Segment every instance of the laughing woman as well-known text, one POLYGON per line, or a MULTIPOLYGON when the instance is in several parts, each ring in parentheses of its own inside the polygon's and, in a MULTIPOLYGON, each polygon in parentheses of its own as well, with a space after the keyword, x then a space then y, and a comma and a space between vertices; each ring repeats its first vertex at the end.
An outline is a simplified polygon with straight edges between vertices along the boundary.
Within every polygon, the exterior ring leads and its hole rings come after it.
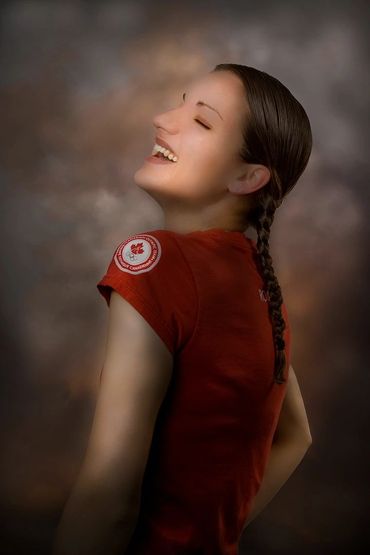
POLYGON ((281 82, 263 71, 237 64, 220 64, 207 74, 191 82, 176 107, 154 117, 155 135, 153 152, 135 173, 135 183, 156 200, 164 212, 164 229, 147 230, 123 239, 116 247, 107 270, 97 286, 110 308, 105 354, 95 414, 85 457, 77 480, 64 509, 55 540, 53 555, 237 555, 240 536, 251 520, 266 506, 299 464, 312 442, 304 404, 291 362, 291 332, 287 310, 269 252, 270 230, 276 210, 301 176, 309 160, 312 146, 311 126, 304 108, 281 82), (244 234, 250 226, 257 232, 257 242, 244 234))

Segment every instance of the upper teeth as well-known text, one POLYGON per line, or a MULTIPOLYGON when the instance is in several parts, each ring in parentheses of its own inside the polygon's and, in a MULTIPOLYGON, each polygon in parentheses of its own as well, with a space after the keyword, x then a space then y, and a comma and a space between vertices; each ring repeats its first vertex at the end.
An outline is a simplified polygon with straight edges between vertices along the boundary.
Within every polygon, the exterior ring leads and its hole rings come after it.
POLYGON ((178 159, 176 155, 174 154, 169 150, 155 143, 152 151, 152 155, 155 155, 158 151, 162 153, 165 157, 169 158, 171 161, 176 162, 177 162, 178 159))

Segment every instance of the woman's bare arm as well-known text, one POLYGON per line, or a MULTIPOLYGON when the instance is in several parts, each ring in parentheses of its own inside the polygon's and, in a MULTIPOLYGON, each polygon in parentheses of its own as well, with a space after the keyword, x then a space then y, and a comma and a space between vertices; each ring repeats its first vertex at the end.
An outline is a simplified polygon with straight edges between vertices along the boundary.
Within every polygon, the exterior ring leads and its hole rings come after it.
POLYGON ((257 494, 254 499, 253 504, 244 528, 253 520, 272 499, 291 475, 302 460, 312 442, 311 434, 302 396, 296 376, 292 366, 290 366, 286 392, 274 437, 269 457, 266 466, 262 482, 257 494))
POLYGON ((113 289, 111 296, 105 359, 91 431, 85 457, 76 482, 64 508, 53 542, 53 555, 123 555, 135 530, 140 510, 141 489, 157 415, 171 378, 173 362, 171 353, 157 334, 138 311, 113 289))
POLYGON ((311 444, 312 439, 307 414, 305 408, 303 399, 296 375, 292 366, 290 365, 286 392, 273 440, 274 443, 279 440, 295 438, 301 438, 311 444))

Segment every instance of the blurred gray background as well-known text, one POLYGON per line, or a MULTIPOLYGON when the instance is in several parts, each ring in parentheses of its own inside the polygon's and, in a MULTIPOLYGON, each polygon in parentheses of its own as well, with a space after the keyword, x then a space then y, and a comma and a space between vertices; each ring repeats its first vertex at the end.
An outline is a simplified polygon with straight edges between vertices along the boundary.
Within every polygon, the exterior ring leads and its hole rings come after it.
POLYGON ((366 553, 369 547, 366 494, 369 490, 368 466, 369 318, 369 163, 367 126, 369 85, 368 60, 368 1, 257 1, 157 2, 14 1, 1 3, 0 105, 1 115, 1 274, 1 369, 0 550, 3 555, 48 554, 55 527, 82 460, 94 412, 108 311, 96 288, 118 243, 130 233, 162 227, 162 214, 153 200, 133 183, 133 174, 151 150, 154 136, 153 115, 176 105, 184 86, 196 76, 210 71, 217 63, 232 62, 254 66, 279 78, 303 105, 311 121, 314 145, 306 171, 278 211, 272 228, 271 253, 290 316, 292 328, 292 362, 301 385, 314 442, 302 463, 260 516, 244 531, 239 554, 317 554, 366 553))

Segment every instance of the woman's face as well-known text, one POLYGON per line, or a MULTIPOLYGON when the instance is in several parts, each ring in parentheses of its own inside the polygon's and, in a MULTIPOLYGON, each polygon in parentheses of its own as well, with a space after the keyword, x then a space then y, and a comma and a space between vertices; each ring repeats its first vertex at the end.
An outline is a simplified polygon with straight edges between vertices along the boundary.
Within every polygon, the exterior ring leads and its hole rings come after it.
POLYGON ((135 183, 164 205, 166 201, 178 201, 192 205, 203 205, 218 198, 227 192, 228 181, 235 179, 240 172, 242 162, 238 156, 242 143, 242 126, 247 110, 247 106, 243 84, 237 76, 227 71, 218 71, 207 74, 203 77, 192 82, 185 91, 181 91, 178 106, 154 117, 155 135, 166 141, 178 158, 177 162, 161 164, 146 161, 136 172, 134 176, 135 183), (198 101, 202 101, 213 108, 197 105, 198 101))

